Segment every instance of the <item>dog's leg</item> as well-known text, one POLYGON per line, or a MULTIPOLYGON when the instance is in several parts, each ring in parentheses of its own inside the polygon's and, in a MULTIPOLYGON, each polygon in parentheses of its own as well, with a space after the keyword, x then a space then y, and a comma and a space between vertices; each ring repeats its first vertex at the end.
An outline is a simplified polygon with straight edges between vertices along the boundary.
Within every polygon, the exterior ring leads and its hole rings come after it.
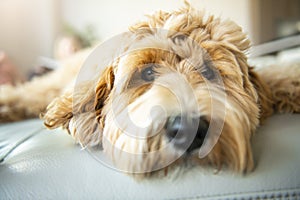
POLYGON ((31 81, 15 87, 8 85, 0 86, 0 122, 16 121, 28 118, 38 117, 41 112, 45 110, 48 104, 56 97, 60 96, 65 87, 69 85, 76 76, 80 67, 85 59, 89 52, 90 51, 84 51, 77 54, 72 57, 61 62, 61 66, 56 70, 44 76, 35 78, 31 81))
POLYGON ((283 113, 300 113, 300 63, 298 64, 293 64, 285 66, 272 66, 259 70, 258 72, 262 78, 269 86, 271 90, 273 103, 273 107, 276 112, 283 113))
POLYGON ((1 92, 0 95, 0 122, 16 121, 28 118, 38 117, 40 112, 44 110, 51 100, 60 94, 61 89, 60 85, 56 84, 52 84, 52 80, 57 79, 57 73, 55 72, 50 75, 46 75, 45 77, 36 78, 35 80, 26 83, 15 87, 8 85, 4 85, 0 87, 1 92))

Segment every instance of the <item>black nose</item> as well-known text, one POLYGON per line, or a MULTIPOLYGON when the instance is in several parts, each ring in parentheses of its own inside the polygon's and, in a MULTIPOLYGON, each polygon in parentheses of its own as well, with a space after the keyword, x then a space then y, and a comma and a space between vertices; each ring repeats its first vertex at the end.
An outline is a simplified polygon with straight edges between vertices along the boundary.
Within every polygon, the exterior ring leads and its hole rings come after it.
POLYGON ((203 117, 194 118, 190 117, 177 116, 175 117, 169 117, 166 124, 166 136, 171 140, 175 147, 182 150, 186 150, 187 152, 188 153, 198 148, 200 148, 208 131, 209 125, 208 121, 203 117))

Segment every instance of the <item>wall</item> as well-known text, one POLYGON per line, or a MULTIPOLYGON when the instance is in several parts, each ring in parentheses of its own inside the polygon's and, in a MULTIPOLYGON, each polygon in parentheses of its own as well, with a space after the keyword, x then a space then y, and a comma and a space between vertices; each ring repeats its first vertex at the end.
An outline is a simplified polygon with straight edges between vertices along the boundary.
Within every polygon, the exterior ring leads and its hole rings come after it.
POLYGON ((166 1, 158 0, 131 0, 127 1, 121 0, 84 0, 86 1, 78 0, 62 0, 63 19, 67 22, 71 24, 80 29, 84 27, 88 24, 91 24, 97 27, 97 31, 102 39, 107 39, 117 34, 127 30, 127 27, 145 15, 159 9, 165 10, 174 9, 183 3, 180 1, 170 0, 166 1))
POLYGON ((54 39, 60 27, 59 10, 59 0, 0 0, 0 50, 4 50, 18 66, 23 73, 27 72, 29 68, 33 66, 38 56, 52 56, 52 48, 54 39))
MULTIPOLYGON (((173 0, 131 0, 127 1, 121 0, 76 0, 62 0, 63 19, 67 22, 80 29, 84 27, 88 24, 92 24, 97 27, 97 31, 102 39, 106 39, 114 35, 123 31, 126 31, 128 26, 139 19, 146 14, 148 14, 156 10, 166 10, 168 11, 176 9, 183 5, 183 1, 173 0)), ((252 32, 252 26, 250 17, 251 4, 251 0, 189 0, 198 9, 205 9, 208 13, 212 13, 222 17, 232 19, 242 26, 250 35, 251 38, 255 38, 252 32)))

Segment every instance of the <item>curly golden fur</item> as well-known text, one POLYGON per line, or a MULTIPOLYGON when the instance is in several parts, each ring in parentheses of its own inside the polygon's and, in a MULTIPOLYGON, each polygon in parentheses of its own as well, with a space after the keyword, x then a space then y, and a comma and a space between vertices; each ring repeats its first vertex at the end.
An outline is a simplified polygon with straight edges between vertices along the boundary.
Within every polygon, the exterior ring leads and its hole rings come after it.
MULTIPOLYGON (((250 43, 240 27, 231 21, 223 21, 212 16, 207 16, 187 5, 178 11, 170 12, 159 11, 149 17, 147 21, 140 22, 129 28, 131 33, 135 37, 123 48, 125 55, 117 59, 94 79, 80 84, 74 89, 65 90, 61 96, 53 100, 42 115, 48 128, 64 127, 82 146, 102 146, 104 152, 119 169, 131 172, 137 172, 147 175, 159 169, 166 169, 169 165, 174 165, 186 160, 203 165, 211 165, 220 169, 223 165, 237 172, 247 172, 252 170, 254 166, 251 147, 251 138, 259 124, 275 112, 300 112, 300 96, 299 67, 292 66, 286 70, 281 67, 270 68, 256 72, 253 67, 248 65, 246 54, 250 43), (176 159, 180 151, 174 146, 165 148, 169 141, 165 136, 166 132, 165 127, 167 118, 183 112, 199 117, 204 115, 209 123, 221 121, 224 115, 223 127, 219 138, 205 157, 201 157, 195 151, 189 155, 184 154, 181 159, 176 159), (145 81, 142 77, 142 72, 149 63, 155 63, 155 77, 151 80, 145 81), (215 73, 219 74, 223 84, 223 89, 209 76, 215 73), (158 105, 164 108, 163 115, 160 109, 153 113, 153 108, 158 105), (132 122, 139 127, 147 127, 142 129, 129 127, 132 122), (130 137, 132 134, 145 136, 145 138, 130 137), (148 120, 151 114, 154 120, 148 120), (206 70, 212 70, 210 75, 206 70), (132 157, 127 154, 137 155, 132 157), (170 161, 176 160, 175 164, 170 161)), ((61 93, 64 86, 71 80, 69 76, 75 77, 75 73, 63 78, 69 69, 64 71, 57 71, 48 76, 16 88, 5 88, 6 96, 2 93, 0 99, 0 120, 16 120, 26 117, 37 116, 56 95, 61 93), (45 97, 45 93, 55 95, 45 97)), ((213 141, 216 136, 212 129, 202 145, 213 141)))

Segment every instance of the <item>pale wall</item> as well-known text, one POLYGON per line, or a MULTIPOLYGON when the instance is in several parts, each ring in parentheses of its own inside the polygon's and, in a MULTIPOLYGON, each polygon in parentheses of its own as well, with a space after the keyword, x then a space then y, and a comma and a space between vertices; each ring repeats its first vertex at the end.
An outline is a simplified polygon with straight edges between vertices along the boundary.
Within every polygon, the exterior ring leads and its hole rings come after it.
MULTIPOLYGON (((145 15, 159 9, 168 11, 173 10, 183 5, 183 1, 179 0, 83 0, 0 0, 0 49, 5 50, 20 67, 23 72, 28 71, 28 68, 33 66, 34 62, 38 56, 52 56, 52 49, 55 38, 63 23, 67 22, 80 29, 84 28, 87 25, 91 24, 97 28, 98 34, 103 41, 123 31, 126 31, 128 26, 145 15)), ((191 3, 199 9, 206 8, 207 12, 222 16, 224 18, 231 18, 244 27, 245 31, 253 38, 253 27, 251 23, 250 12, 251 5, 252 0, 191 0, 191 3)))
POLYGON ((29 68, 33 66, 38 56, 52 56, 52 48, 54 39, 60 27, 59 22, 60 24, 58 4, 59 0, 0 0, 0 50, 6 51, 23 73, 27 72, 29 68))
POLYGON ((102 39, 107 39, 121 32, 126 31, 128 26, 140 19, 145 15, 153 12, 158 9, 167 10, 174 9, 182 5, 182 2, 177 0, 127 0, 129 1, 121 0, 84 0, 86 1, 78 0, 62 0, 62 7, 64 11, 62 15, 65 21, 73 25, 78 28, 82 28, 88 24, 91 24, 97 27, 97 31, 102 39))
MULTIPOLYGON (((63 17, 66 22, 70 23, 78 28, 82 28, 88 24, 92 24, 97 27, 98 32, 102 39, 106 39, 116 34, 126 30, 128 26, 148 13, 152 12, 159 9, 168 11, 173 10, 183 5, 183 1, 177 0, 127 0, 129 1, 121 0, 66 0, 62 0, 63 12, 63 17)), ((250 16, 251 0, 191 0, 192 5, 199 9, 204 9, 208 12, 224 18, 229 18, 235 21, 243 27, 248 34, 253 38, 253 30, 250 16)))

